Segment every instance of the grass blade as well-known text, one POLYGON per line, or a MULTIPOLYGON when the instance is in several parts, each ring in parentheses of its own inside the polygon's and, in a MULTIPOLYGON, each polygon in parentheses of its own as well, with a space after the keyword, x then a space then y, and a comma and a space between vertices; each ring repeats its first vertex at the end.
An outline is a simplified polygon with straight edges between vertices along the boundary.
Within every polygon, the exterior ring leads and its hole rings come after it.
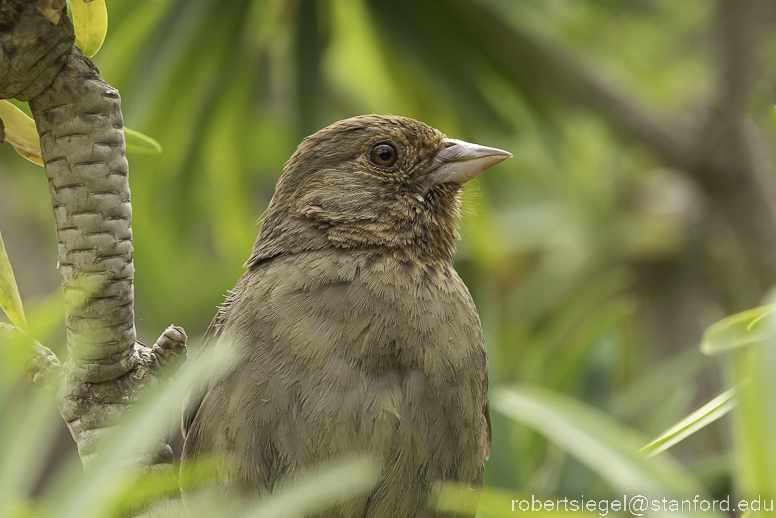
POLYGON ((701 352, 708 355, 714 355, 741 347, 764 343, 768 336, 767 323, 771 314, 776 310, 776 305, 765 305, 729 316, 709 326, 703 334, 700 347, 701 352))
POLYGON ((150 154, 160 154, 162 151, 162 147, 156 140, 144 134, 126 127, 124 127, 126 151, 127 153, 150 154))
POLYGON ((677 465, 662 457, 649 459, 638 453, 639 440, 634 433, 623 428, 596 409, 589 407, 566 396, 535 387, 500 389, 493 394, 493 407, 515 420, 536 430, 595 472, 614 489, 633 495, 644 495, 648 498, 657 498, 705 495, 704 489, 695 479, 677 465))
POLYGON ((666 450, 711 423, 725 415, 736 406, 736 388, 725 391, 700 408, 684 418, 638 451, 646 453, 651 457, 666 450))
POLYGON ((26 330, 27 324, 17 285, 4 245, 1 233, 0 236, 0 306, 14 325, 26 330))

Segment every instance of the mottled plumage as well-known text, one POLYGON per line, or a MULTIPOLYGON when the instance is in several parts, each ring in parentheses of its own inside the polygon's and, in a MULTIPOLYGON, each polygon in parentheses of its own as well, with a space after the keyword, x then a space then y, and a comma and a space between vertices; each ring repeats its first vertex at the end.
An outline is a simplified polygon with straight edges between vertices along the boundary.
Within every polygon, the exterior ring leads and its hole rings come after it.
POLYGON ((477 487, 482 484, 484 458, 491 448, 487 387, 487 361, 481 327, 473 301, 452 265, 460 184, 509 155, 504 152, 451 140, 424 124, 402 117, 362 116, 336 123, 305 139, 287 165, 266 214, 245 273, 218 312, 205 338, 212 348, 228 341, 236 343, 242 361, 225 376, 211 382, 203 394, 189 402, 184 417, 184 465, 193 457, 226 455, 231 461, 221 464, 220 476, 231 495, 259 495, 316 463, 360 452, 371 453, 384 463, 382 478, 373 492, 319 515, 335 517, 393 517, 436 516, 428 507, 428 493, 435 481, 454 481, 477 487))

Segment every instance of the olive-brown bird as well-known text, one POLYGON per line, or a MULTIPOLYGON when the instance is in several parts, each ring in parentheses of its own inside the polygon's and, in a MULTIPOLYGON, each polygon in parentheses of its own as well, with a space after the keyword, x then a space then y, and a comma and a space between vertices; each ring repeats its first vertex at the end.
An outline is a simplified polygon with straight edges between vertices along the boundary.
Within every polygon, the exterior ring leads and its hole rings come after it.
POLYGON ((491 440, 488 398, 488 368, 481 325, 472 298, 453 267, 452 255, 457 234, 461 185, 511 155, 507 152, 452 139, 420 122, 404 117, 367 115, 339 121, 305 139, 288 162, 268 208, 245 272, 220 308, 204 339, 212 345, 235 344, 241 361, 189 402, 184 413, 183 467, 194 457, 227 456, 228 462, 221 463, 219 476, 229 494, 254 496, 271 492, 280 482, 322 462, 358 453, 373 454, 384 468, 374 491, 315 516, 398 518, 441 516, 429 506, 429 493, 437 481, 457 482, 473 488, 481 486, 491 440))

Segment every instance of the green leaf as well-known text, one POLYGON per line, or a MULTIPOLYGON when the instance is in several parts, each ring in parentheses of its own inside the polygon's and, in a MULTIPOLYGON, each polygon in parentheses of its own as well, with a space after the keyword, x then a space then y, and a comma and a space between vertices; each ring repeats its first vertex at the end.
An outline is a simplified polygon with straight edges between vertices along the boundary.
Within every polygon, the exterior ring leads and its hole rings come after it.
POLYGON ((4 245, 1 233, 0 236, 0 306, 14 325, 21 328, 26 329, 27 325, 17 285, 4 245))
POLYGON ((19 154, 37 165, 43 166, 39 138, 34 120, 25 113, 17 106, 3 99, 0 103, 0 119, 4 128, 5 137, 5 141, 11 144, 19 154))
POLYGON ((67 3, 72 16, 76 39, 75 44, 81 51, 85 57, 90 58, 94 56, 100 49, 104 41, 107 31, 108 18, 105 0, 71 0, 67 3))
POLYGON ((776 311, 776 305, 765 305, 729 316, 708 327, 703 335, 700 346, 701 352, 708 355, 713 355, 741 347, 764 343, 768 336, 768 330, 766 326, 769 319, 765 318, 776 311))
MULTIPOLYGON (((776 364, 776 320, 772 318, 761 318, 753 323, 760 327, 764 340, 755 347, 740 348, 725 358, 729 361, 730 370, 739 387, 738 406, 732 417, 733 442, 735 449, 736 482, 742 495, 776 495, 776 409, 776 378, 773 374, 776 364)), ((774 308, 775 298, 772 294, 768 299, 774 308)))
MULTIPOLYGON (((109 516, 127 516, 140 504, 177 495, 179 491, 175 480, 161 474, 148 480, 148 474, 139 475, 133 468, 138 459, 144 459, 155 451, 157 438, 166 437, 169 426, 169 415, 181 406, 186 394, 192 387, 226 371, 239 359, 233 347, 204 348, 199 355, 182 366, 174 383, 160 385, 149 390, 133 412, 126 415, 112 436, 108 437, 98 456, 92 459, 89 472, 85 472, 79 461, 67 465, 50 487, 44 498, 39 500, 38 517, 93 518, 109 516), (128 498, 128 488, 134 488, 133 498, 128 498)), ((302 475, 291 484, 276 487, 272 497, 236 503, 240 508, 224 512, 224 502, 217 485, 209 487, 208 483, 214 481, 213 468, 222 464, 222 458, 202 458, 192 469, 190 464, 183 471, 187 488, 194 482, 197 490, 187 493, 187 507, 191 517, 229 516, 237 518, 302 517, 371 490, 379 480, 382 472, 379 460, 354 454, 322 464, 302 475)))
POLYGON ((150 154, 160 154, 162 151, 162 147, 156 140, 130 128, 124 127, 126 151, 127 153, 150 154))
POLYGON ((736 402, 734 398, 736 394, 736 388, 726 391, 713 399, 703 406, 678 422, 640 450, 650 456, 656 455, 676 444, 726 414, 736 406, 736 402))
MULTIPOLYGON (((4 506, 21 496, 30 494, 44 471, 51 468, 46 465, 46 459, 55 446, 55 440, 61 419, 48 394, 41 390, 26 393, 11 390, 15 396, 4 401, 0 398, 0 402, 4 403, 2 424, 0 422, 0 436, 2 440, 0 447, 0 516, 6 517, 4 506)), ((34 513, 29 516, 40 516, 34 513)))
POLYGON ((701 485, 688 473, 665 457, 646 458, 637 452, 640 446, 638 437, 615 422, 598 410, 563 395, 535 387, 516 389, 499 389, 493 395, 493 407, 513 419, 536 430, 606 480, 612 488, 631 494, 645 495, 649 498, 678 497, 705 493, 701 485))

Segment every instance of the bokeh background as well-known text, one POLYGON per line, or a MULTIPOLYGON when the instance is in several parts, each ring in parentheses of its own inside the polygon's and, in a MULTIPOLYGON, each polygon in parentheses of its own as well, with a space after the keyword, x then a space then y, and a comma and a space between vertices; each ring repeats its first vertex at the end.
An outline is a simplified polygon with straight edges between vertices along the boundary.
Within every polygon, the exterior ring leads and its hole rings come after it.
MULTIPOLYGON (((170 322, 185 327, 194 350, 229 287, 239 278, 283 165, 303 137, 337 120, 362 113, 397 114, 419 119, 456 138, 509 150, 514 157, 465 186, 465 212, 455 264, 478 305, 487 342, 493 388, 515 383, 541 386, 590 406, 650 439, 730 386, 724 359, 703 356, 697 348, 704 328, 726 315, 758 305, 776 280, 776 199, 773 154, 776 131, 773 75, 776 63, 776 3, 761 0, 261 0, 110 0, 107 42, 94 60, 105 80, 121 91, 125 124, 160 141, 162 155, 129 155, 135 246, 137 326, 141 340, 150 344, 170 322)), ((64 342, 54 226, 44 171, 0 145, 0 227, 28 314, 51 322, 45 344, 60 351, 64 342)), ((605 479, 529 428, 493 411, 494 452, 486 467, 487 485, 528 494, 608 497, 612 489, 605 479)), ((669 451, 715 496, 737 490, 730 420, 723 417, 669 451)), ((65 435, 51 456, 75 455, 65 435)))

